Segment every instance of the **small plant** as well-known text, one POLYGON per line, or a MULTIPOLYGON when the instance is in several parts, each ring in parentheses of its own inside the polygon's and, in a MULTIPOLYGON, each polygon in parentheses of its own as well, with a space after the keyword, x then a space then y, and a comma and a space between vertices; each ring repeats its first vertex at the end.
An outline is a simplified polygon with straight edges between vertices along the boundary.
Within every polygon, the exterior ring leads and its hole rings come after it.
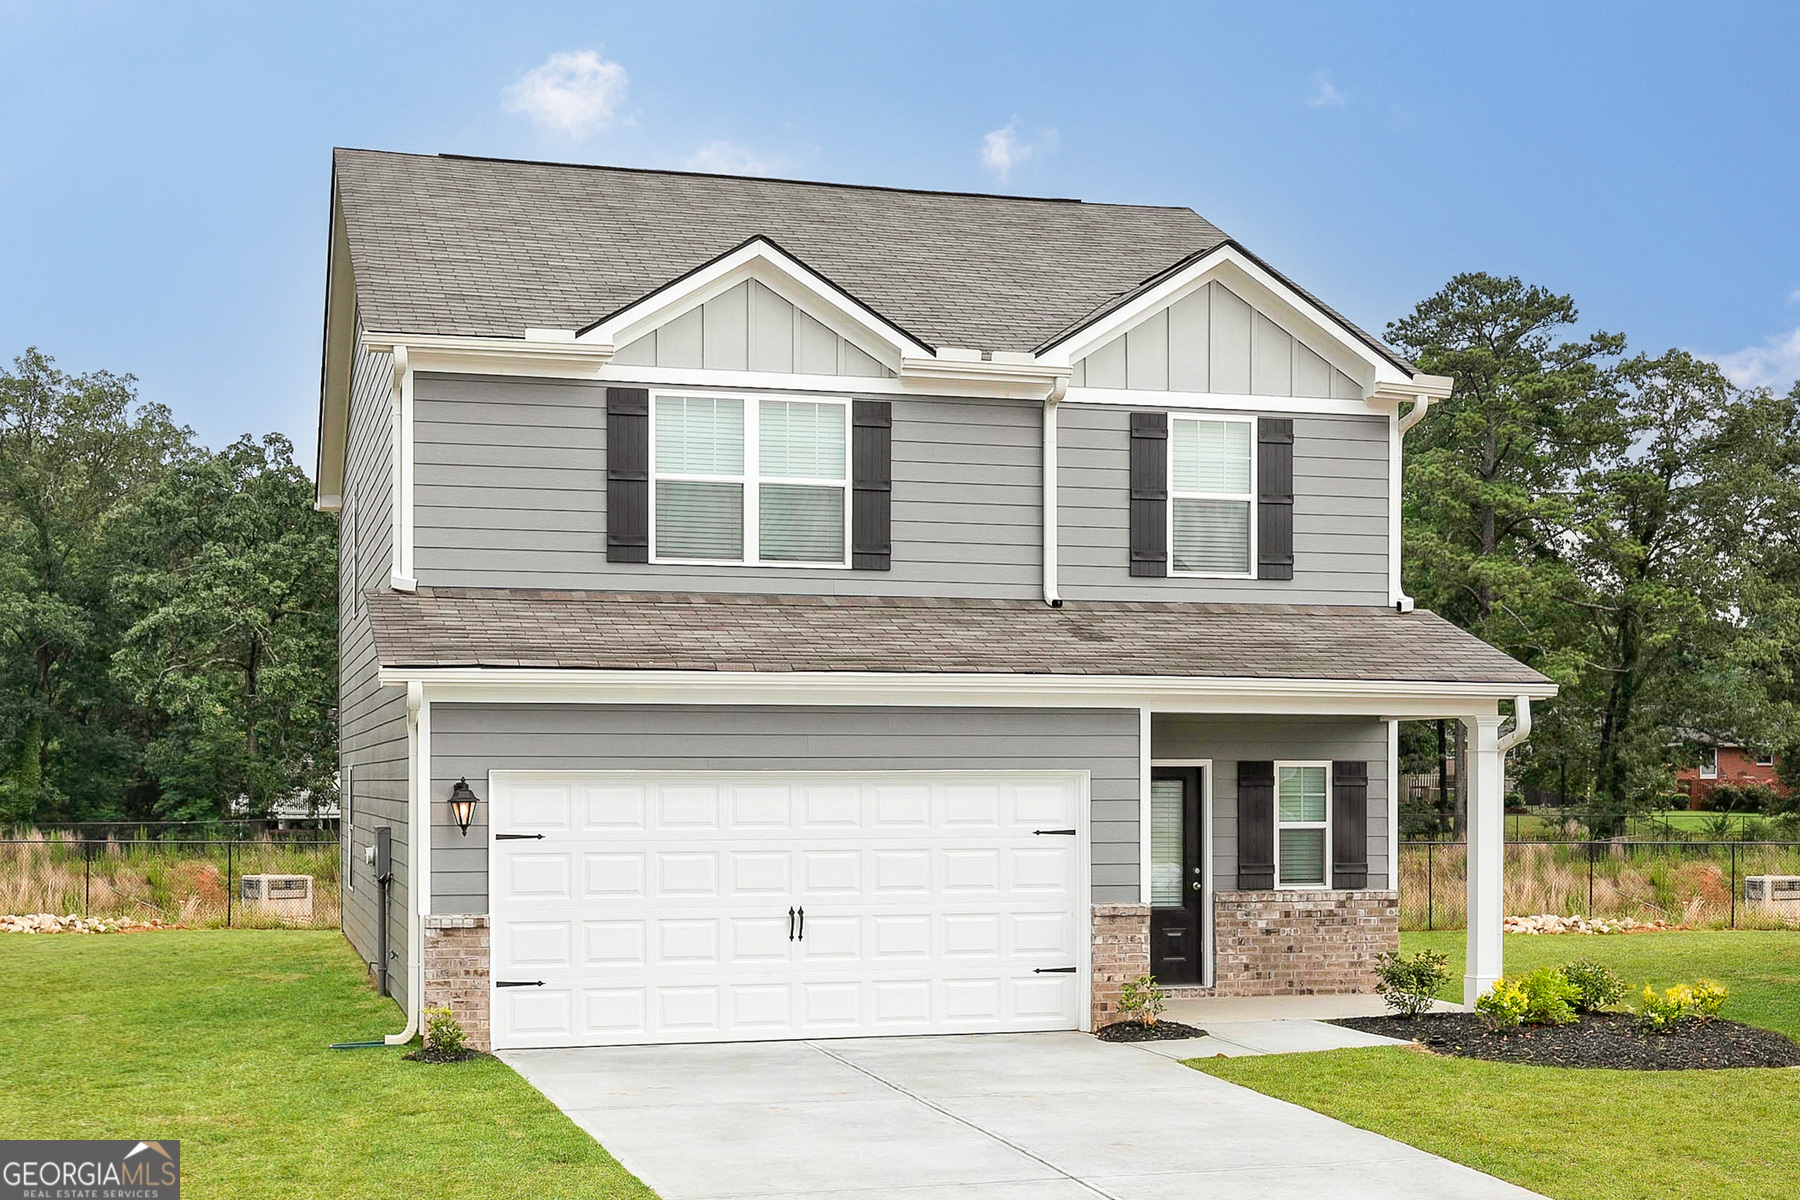
POLYGON ((1729 995, 1729 989, 1724 985, 1713 980, 1701 979, 1696 981, 1691 990, 1693 994, 1697 1019, 1708 1022, 1718 1017, 1729 995))
POLYGON ((1570 1003, 1578 1014, 1592 1013, 1619 1003, 1625 996, 1627 989, 1623 980, 1614 972, 1602 964, 1588 960, 1579 960, 1562 966, 1559 971, 1576 992, 1570 1003))
POLYGON ((1381 954, 1377 960, 1377 981, 1375 989, 1392 1012, 1401 1017, 1411 1018, 1429 1010, 1438 990, 1448 982, 1450 973, 1447 956, 1430 950, 1423 950, 1408 958, 1392 951, 1381 954))
POLYGON ((1137 1022, 1153 1027, 1166 1007, 1166 995, 1151 975, 1145 974, 1122 984, 1118 1010, 1124 1020, 1137 1022))
POLYGON ((1537 1025, 1563 1025, 1573 1023, 1577 1018, 1573 1003, 1579 996, 1579 991, 1564 975, 1560 968, 1546 967, 1531 972, 1517 980, 1518 986, 1527 998, 1527 1009, 1524 1019, 1526 1023, 1537 1025))
POLYGON ((1523 1021, 1530 1008, 1530 999, 1522 988, 1513 980, 1501 977, 1490 990, 1475 1001, 1476 1011, 1481 1014, 1490 1030, 1498 1031, 1517 1028, 1523 1021))
POLYGON ((1673 1032, 1685 1021, 1694 1018, 1697 1013, 1695 995, 1687 984, 1675 984, 1659 994, 1647 984, 1644 990, 1641 1003, 1633 1009, 1638 1025, 1648 1032, 1665 1034, 1673 1032))
POLYGON ((424 1041, 424 1049, 435 1056, 454 1057, 462 1055, 466 1048, 466 1033, 448 1006, 425 1010, 427 1025, 424 1041))

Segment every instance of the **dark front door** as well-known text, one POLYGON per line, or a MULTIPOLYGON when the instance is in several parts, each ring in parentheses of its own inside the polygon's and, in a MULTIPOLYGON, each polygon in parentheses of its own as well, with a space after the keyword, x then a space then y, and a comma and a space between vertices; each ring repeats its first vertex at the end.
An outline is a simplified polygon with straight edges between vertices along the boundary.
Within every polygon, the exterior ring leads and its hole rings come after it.
POLYGON ((1151 887, 1150 958, 1153 977, 1161 984, 1193 984, 1201 981, 1205 898, 1203 869, 1202 768, 1194 767, 1153 767, 1148 818, 1151 823, 1151 887))

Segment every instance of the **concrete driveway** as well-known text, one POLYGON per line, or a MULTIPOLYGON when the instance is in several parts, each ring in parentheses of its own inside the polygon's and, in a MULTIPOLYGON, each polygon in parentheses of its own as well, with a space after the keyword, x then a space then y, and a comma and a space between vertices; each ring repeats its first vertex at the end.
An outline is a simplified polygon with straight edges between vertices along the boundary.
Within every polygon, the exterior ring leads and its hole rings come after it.
POLYGON ((1518 1200, 1534 1194, 1396 1142, 1207 1076, 1135 1046, 1106 1044, 1077 1033, 1055 1033, 502 1052, 501 1056, 666 1200, 803 1197, 807 1200, 1032 1200, 1315 1199, 1352 1200, 1518 1200))

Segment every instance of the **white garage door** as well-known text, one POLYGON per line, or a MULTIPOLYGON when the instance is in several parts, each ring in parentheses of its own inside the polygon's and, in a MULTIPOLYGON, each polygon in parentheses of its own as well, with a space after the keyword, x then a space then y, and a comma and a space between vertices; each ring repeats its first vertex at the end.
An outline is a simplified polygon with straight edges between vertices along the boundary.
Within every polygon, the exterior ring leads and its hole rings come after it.
POLYGON ((1067 773, 736 774, 507 772, 491 777, 492 1040, 496 1048, 1077 1028, 1087 970, 1080 931, 1084 778, 1067 773))

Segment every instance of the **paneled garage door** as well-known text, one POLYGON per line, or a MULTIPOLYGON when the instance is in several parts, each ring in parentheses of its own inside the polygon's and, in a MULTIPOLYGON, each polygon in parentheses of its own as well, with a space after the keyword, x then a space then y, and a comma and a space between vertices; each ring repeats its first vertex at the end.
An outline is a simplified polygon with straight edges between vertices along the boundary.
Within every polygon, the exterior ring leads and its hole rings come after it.
POLYGON ((498 1048, 1076 1028, 1082 1012, 1086 969, 1081 935, 1085 778, 1067 773, 734 774, 505 772, 491 776, 492 1038, 498 1048))

